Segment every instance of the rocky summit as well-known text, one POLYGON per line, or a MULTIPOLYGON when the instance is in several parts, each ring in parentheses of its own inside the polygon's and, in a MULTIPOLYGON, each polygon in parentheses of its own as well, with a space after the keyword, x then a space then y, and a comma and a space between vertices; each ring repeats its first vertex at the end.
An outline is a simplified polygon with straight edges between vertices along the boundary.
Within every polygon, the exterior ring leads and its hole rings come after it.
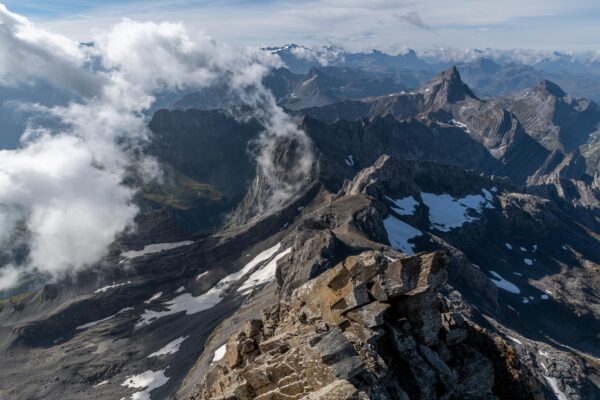
POLYGON ((193 399, 360 399, 459 398, 496 398, 495 393, 515 393, 514 398, 533 398, 541 393, 535 381, 526 369, 520 366, 514 352, 504 341, 464 318, 438 290, 446 282, 448 261, 442 252, 428 253, 394 259, 378 251, 367 251, 350 257, 296 289, 288 299, 263 311, 263 318, 246 321, 242 330, 232 335, 224 345, 224 357, 216 362, 188 398, 193 399))

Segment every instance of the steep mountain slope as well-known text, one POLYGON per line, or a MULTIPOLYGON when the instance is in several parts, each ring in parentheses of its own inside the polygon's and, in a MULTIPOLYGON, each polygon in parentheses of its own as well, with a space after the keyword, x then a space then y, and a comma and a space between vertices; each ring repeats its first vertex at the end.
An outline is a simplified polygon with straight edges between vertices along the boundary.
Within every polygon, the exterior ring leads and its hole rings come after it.
MULTIPOLYGON (((524 183, 530 175, 534 173, 548 156, 549 152, 539 145, 528 136, 516 117, 496 103, 480 101, 461 79, 457 69, 453 66, 413 93, 403 93, 371 99, 343 102, 318 109, 310 108, 301 112, 318 118, 322 116, 329 121, 342 118, 353 119, 361 117, 374 118, 380 115, 390 115, 398 119, 416 117, 422 120, 429 120, 446 127, 453 126, 464 131, 471 139, 484 147, 499 163, 487 165, 486 171, 511 177, 516 183, 524 183)), ((445 144, 450 147, 456 145, 449 137, 445 144)), ((425 153, 434 148, 442 148, 439 144, 426 149, 425 153)), ((457 155, 456 160, 463 159, 457 155)), ((461 164, 465 162, 455 161, 461 164)))
POLYGON ((188 191, 195 193, 196 200, 191 202, 184 207, 173 207, 181 223, 187 225, 191 232, 214 229, 222 224, 228 212, 236 206, 246 193, 254 177, 255 166, 251 152, 251 142, 259 136, 262 128, 256 121, 250 120, 243 121, 231 113, 219 110, 206 111, 193 109, 188 111, 176 110, 159 110, 153 117, 149 125, 155 136, 151 146, 148 151, 170 170, 175 170, 175 176, 166 174, 163 187, 158 190, 160 196, 146 194, 146 198, 158 206, 171 206, 181 202, 180 192, 185 183, 177 177, 182 174, 195 182, 188 191))
POLYGON ((600 124, 600 109, 597 104, 589 100, 568 95, 557 85, 547 80, 543 80, 533 87, 519 94, 501 99, 503 105, 517 116, 529 134, 548 149, 553 150, 557 149, 567 152, 573 151, 588 141, 591 135, 597 132, 600 124))
MULTIPOLYGON (((342 102, 323 107, 303 109, 300 113, 331 123, 341 119, 350 120, 365 118, 372 120, 382 115, 388 115, 400 120, 416 118, 432 130, 442 127, 457 127, 487 151, 498 162, 468 163, 479 158, 466 160, 460 153, 449 152, 444 162, 478 168, 488 173, 510 177, 516 184, 535 186, 536 194, 544 193, 585 208, 599 208, 598 184, 593 178, 597 173, 596 163, 600 160, 594 138, 599 135, 589 132, 595 130, 595 103, 583 99, 575 100, 556 88, 555 92, 562 95, 561 100, 552 100, 552 104, 562 104, 560 117, 554 118, 556 108, 540 107, 541 101, 522 99, 520 109, 527 110, 528 114, 520 113, 527 126, 522 125, 518 115, 512 113, 511 98, 483 101, 477 98, 467 85, 463 82, 456 68, 452 67, 412 93, 403 92, 381 97, 342 102), (569 153, 561 148, 550 151, 542 146, 542 137, 555 135, 561 128, 552 121, 564 121, 563 135, 571 136, 588 137, 589 143, 580 146, 580 150, 569 153), (568 126, 577 126, 577 130, 570 130, 568 126), (537 125, 545 127, 536 130, 537 125)), ((458 144, 454 137, 443 138, 425 147, 422 152, 434 160, 437 149, 454 148, 458 144)), ((411 145, 416 145, 420 141, 412 140, 411 145)), ((411 155, 415 158, 424 158, 420 156, 411 155)), ((527 93, 540 91, 533 89, 527 93)))

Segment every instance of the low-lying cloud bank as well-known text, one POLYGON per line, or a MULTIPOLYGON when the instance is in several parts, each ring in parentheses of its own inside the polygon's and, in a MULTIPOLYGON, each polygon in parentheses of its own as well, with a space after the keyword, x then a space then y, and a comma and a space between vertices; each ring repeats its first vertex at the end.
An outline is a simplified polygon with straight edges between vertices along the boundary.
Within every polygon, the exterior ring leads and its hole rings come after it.
POLYGON ((25 231, 30 252, 22 265, 3 265, 0 270, 0 290, 12 287, 25 272, 39 271, 56 277, 84 268, 101 260, 117 234, 131 227, 138 209, 132 202, 136 189, 123 183, 127 174, 134 170, 143 180, 161 177, 155 161, 139 155, 139 149, 151 139, 144 116, 158 93, 206 87, 217 83, 228 85, 255 114, 265 129, 258 161, 266 177, 273 177, 274 206, 288 198, 298 188, 298 180, 309 170, 313 159, 308 139, 276 104, 274 97, 260 83, 271 67, 280 65, 279 59, 265 52, 250 49, 239 51, 217 44, 208 37, 190 37, 181 24, 140 22, 125 20, 95 38, 94 45, 83 45, 38 28, 25 18, 12 13, 0 3, 0 86, 31 85, 44 82, 72 93, 75 100, 67 105, 50 107, 37 104, 21 105, 30 111, 44 116, 51 124, 41 125, 32 123, 24 133, 18 150, 0 150, 0 244, 6 249, 14 244, 16 232, 25 231), (303 154, 297 174, 288 182, 276 181, 272 159, 271 139, 284 135, 298 140, 303 154))

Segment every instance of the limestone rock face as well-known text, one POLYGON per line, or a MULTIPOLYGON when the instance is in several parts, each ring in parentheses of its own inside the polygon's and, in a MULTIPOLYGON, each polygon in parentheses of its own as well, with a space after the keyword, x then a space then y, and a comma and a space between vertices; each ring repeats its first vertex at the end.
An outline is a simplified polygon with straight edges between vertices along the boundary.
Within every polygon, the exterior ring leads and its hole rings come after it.
POLYGON ((501 351, 500 340, 452 310, 450 304, 436 290, 446 283, 448 259, 443 252, 421 253, 413 256, 392 259, 377 251, 366 251, 355 256, 350 256, 332 268, 293 291, 289 297, 264 311, 262 318, 246 322, 243 329, 229 337, 225 358, 216 363, 194 390, 189 400, 209 400, 257 399, 264 400, 295 399, 304 400, 401 399, 496 399, 499 386, 517 394, 515 398, 535 398, 535 389, 526 371, 517 366, 516 361, 501 351))

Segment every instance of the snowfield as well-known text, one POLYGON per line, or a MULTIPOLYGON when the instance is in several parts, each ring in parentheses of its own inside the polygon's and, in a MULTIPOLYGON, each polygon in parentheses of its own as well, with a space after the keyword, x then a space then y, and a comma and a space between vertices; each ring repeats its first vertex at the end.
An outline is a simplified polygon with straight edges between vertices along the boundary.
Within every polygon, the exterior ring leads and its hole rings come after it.
POLYGON ((134 394, 129 398, 132 400, 149 400, 151 399, 150 395, 151 391, 166 384, 169 379, 164 374, 164 370, 155 372, 150 370, 140 374, 128 377, 121 385, 129 388, 142 389, 134 394))
MULTIPOLYGON (((154 311, 156 310, 146 310, 141 316, 139 320, 136 324, 136 328, 149 324, 160 318, 178 313, 183 312, 187 315, 195 314, 212 308, 221 302, 224 294, 227 290, 256 267, 260 264, 272 258, 281 247, 281 242, 274 246, 260 253, 249 262, 240 270, 227 276, 222 279, 208 291, 196 297, 193 296, 189 293, 182 294, 163 304, 166 310, 154 311)), ((262 272, 256 271, 257 275, 257 279, 262 280, 274 276, 273 266, 262 272)), ((284 253, 288 252, 292 249, 288 249, 284 253)))
POLYGON ((408 196, 400 199, 395 200, 387 196, 386 195, 386 199, 393 203, 395 207, 391 207, 393 211, 400 215, 413 215, 417 208, 419 204, 412 196, 408 196))
POLYGON ((264 266, 260 268, 250 275, 246 281, 238 288, 238 292, 244 291, 253 287, 261 285, 266 283, 272 280, 275 276, 277 266, 277 262, 283 257, 291 252, 292 248, 291 247, 278 254, 268 263, 264 266))
POLYGON ((494 208, 492 203, 493 195, 485 189, 483 190, 484 195, 469 195, 462 198, 455 198, 447 194, 420 193, 423 201, 429 209, 429 219, 433 228, 443 232, 448 232, 453 229, 460 227, 469 222, 477 221, 485 208, 494 208))
POLYGON ((389 216, 383 221, 384 227, 387 233, 389 241, 392 247, 408 255, 414 255, 414 245, 409 243, 407 241, 423 234, 421 231, 392 216, 389 216))
POLYGON ((489 271, 492 276, 493 274, 494 278, 490 278, 491 281, 499 288, 514 294, 520 294, 520 290, 517 286, 505 279, 496 272, 494 271, 489 271))

